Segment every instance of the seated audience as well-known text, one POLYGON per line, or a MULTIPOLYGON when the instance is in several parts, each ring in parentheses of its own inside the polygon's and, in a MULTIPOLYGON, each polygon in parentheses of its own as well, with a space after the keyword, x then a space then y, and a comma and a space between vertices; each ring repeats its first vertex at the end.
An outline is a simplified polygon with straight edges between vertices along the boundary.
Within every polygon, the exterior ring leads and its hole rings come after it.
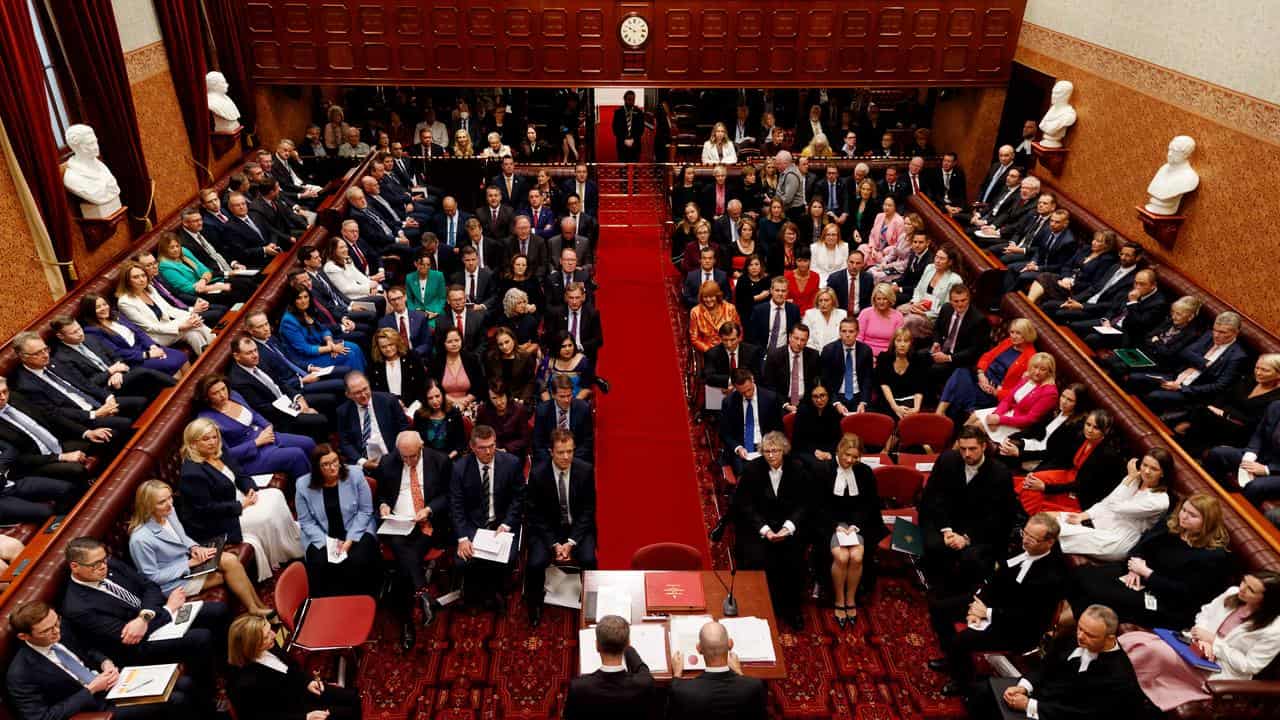
POLYGON ((273 425, 251 408, 237 392, 229 389, 227 379, 215 372, 201 378, 196 387, 197 402, 204 407, 198 416, 213 423, 228 446, 228 454, 246 475, 283 473, 292 481, 310 472, 307 456, 316 443, 306 436, 275 432, 273 425))
POLYGON ((357 690, 321 680, 317 673, 309 674, 291 655, 276 647, 276 633, 270 623, 252 615, 241 615, 231 625, 228 635, 228 664, 234 668, 227 687, 227 693, 238 720, 275 720, 281 718, 297 718, 307 720, 360 720, 362 700, 357 690))
POLYGON ((1056 364, 1052 355, 1039 351, 1031 357, 1021 382, 1012 388, 1011 392, 1000 399, 995 407, 974 410, 968 422, 982 426, 995 438, 1033 424, 1049 414, 1056 408, 1058 391, 1055 378, 1056 364))
POLYGON ((1244 448, 1222 445, 1212 448, 1206 457, 1204 465, 1207 472, 1225 488, 1233 489, 1239 487, 1250 502, 1260 506, 1263 501, 1280 495, 1280 401, 1273 401, 1268 408, 1244 448))
POLYGON ((427 374, 418 354, 409 349, 402 335, 388 327, 383 327, 375 334, 373 349, 367 375, 369 382, 375 391, 388 393, 401 401, 406 407, 421 398, 427 379, 427 374))
MULTIPOLYGON (((1037 465, 1032 473, 1014 478, 1014 490, 1027 513, 1046 512, 1080 512, 1082 507, 1091 507, 1105 498, 1114 488, 1114 480, 1122 471, 1123 458, 1112 435, 1113 423, 1111 415, 1102 409, 1095 409, 1087 414, 1080 424, 1079 443, 1069 460, 1065 462, 1057 458, 1046 458, 1037 465)), ((1066 402, 1059 398, 1058 410, 1053 417, 1066 419, 1076 406, 1075 393, 1068 388, 1061 395, 1071 392, 1072 399, 1066 402)), ((1064 430, 1063 437, 1076 435, 1073 429, 1064 430)), ((1058 435, 1056 431, 1049 437, 1058 435)))
POLYGON ((908 415, 920 412, 924 398, 924 390, 927 386, 926 361, 923 357, 913 352, 913 339, 909 329, 900 326, 894 333, 890 347, 880 354, 875 360, 875 382, 879 391, 873 395, 872 409, 889 414, 900 420, 908 415))
POLYGON ((371 491, 362 468, 354 464, 344 464, 339 453, 326 442, 313 447, 309 457, 310 469, 309 482, 296 482, 295 503, 304 550, 304 559, 312 596, 363 594, 376 595, 381 579, 381 563, 371 491), (329 560, 331 545, 344 560, 336 563, 329 560))
POLYGON ((1109 305, 1103 307, 1100 316, 1069 322, 1068 327, 1090 347, 1095 349, 1120 347, 1136 338, 1146 337, 1157 327, 1168 313, 1167 301, 1156 285, 1156 273, 1149 268, 1134 272, 1132 285, 1127 294, 1121 295, 1109 305), (1122 334, 1100 332, 1093 328, 1099 325, 1119 330, 1122 334))
POLYGON ((766 720, 768 707, 768 691, 764 681, 743 675, 741 664, 736 654, 731 651, 733 643, 723 625, 715 621, 704 624, 700 631, 696 649, 703 657, 707 669, 699 676, 688 679, 681 679, 684 667, 682 653, 674 649, 669 663, 673 676, 666 716, 672 720, 702 720, 708 718, 734 718, 738 720, 766 720))
POLYGON ((787 219, 778 232, 777 239, 768 245, 768 252, 766 263, 768 271, 771 276, 782 276, 784 272, 794 270, 796 266, 796 255, 801 246, 799 242, 799 231, 796 224, 787 219))
POLYGON ((220 242, 218 249, 228 259, 240 262, 249 268, 262 268, 285 249, 280 244, 285 238, 274 235, 269 227, 260 226, 250 211, 249 198, 242 192, 232 192, 227 199, 227 221, 221 225, 221 231, 215 236, 220 242))
POLYGON ((1165 713, 1185 704, 1210 699, 1204 687, 1207 680, 1249 680, 1270 665, 1280 651, 1280 574, 1263 571, 1246 574, 1238 585, 1231 587, 1201 607, 1189 632, 1191 643, 1198 653, 1221 668, 1216 672, 1198 669, 1182 659, 1170 645, 1154 633, 1143 631, 1128 632, 1120 637, 1120 645, 1132 662, 1140 684, 1149 699, 1165 713))
POLYGON ((801 322, 809 328, 810 332, 807 346, 819 352, 825 347, 838 339, 840 322, 846 317, 846 311, 839 308, 835 291, 825 287, 820 289, 815 297, 814 306, 804 311, 801 322))
POLYGON ((478 399, 486 396, 486 380, 481 362, 474 353, 464 349, 463 335, 457 327, 445 325, 438 331, 439 343, 427 367, 428 377, 438 383, 452 404, 456 405, 460 411, 470 414, 472 406, 478 399))
POLYGON ((831 405, 830 394, 825 386, 819 383, 814 385, 795 410, 792 453, 794 457, 804 463, 806 468, 813 472, 817 472, 831 461, 841 436, 840 422, 842 415, 831 405))
POLYGON ((874 356, 869 346, 858 340, 859 322, 850 316, 840 321, 839 340, 824 347, 819 359, 822 382, 831 390, 834 407, 842 416, 864 411, 872 401, 876 390, 873 376, 874 356))
POLYGON ((130 557, 141 575, 160 586, 163 593, 171 593, 180 587, 186 596, 194 596, 224 584, 250 614, 273 619, 277 613, 261 601, 236 553, 228 551, 218 553, 217 548, 199 544, 188 536, 174 511, 173 490, 160 480, 147 480, 140 485, 135 494, 134 510, 128 528, 130 557), (213 560, 217 569, 209 573, 192 576, 192 571, 213 560))
POLYGON ((372 333, 371 329, 377 316, 385 312, 385 300, 381 295, 367 296, 362 300, 357 301, 338 290, 323 272, 323 258, 318 248, 309 245, 299 251, 298 256, 303 265, 290 273, 290 287, 296 290, 305 289, 311 294, 313 302, 313 312, 336 329, 343 337, 359 346, 365 346, 372 333))
POLYGON ((925 269, 933 264, 934 256, 934 250, 928 235, 922 230, 917 230, 911 239, 911 248, 905 261, 902 273, 894 281, 899 295, 913 296, 925 269))
POLYGON ((492 270, 480 267, 477 250, 474 246, 465 246, 459 252, 463 267, 451 277, 450 283, 463 288, 467 307, 483 314, 488 314, 497 304, 497 281, 492 270))
POLYGON ((762 383, 780 396, 784 412, 794 412, 799 403, 821 379, 823 373, 820 361, 820 353, 807 345, 809 330, 804 324, 795 324, 788 334, 787 345, 766 354, 762 379, 762 383))
MULTIPOLYGON (((1081 512, 1067 512, 1060 515, 1062 522, 1062 546, 1065 553, 1091 556, 1110 561, 1124 557, 1139 540, 1171 508, 1168 487, 1173 478, 1173 459, 1168 450, 1156 446, 1141 457, 1129 460, 1125 477, 1104 497, 1081 512)), ((1105 486, 1105 481, 1099 480, 1099 486, 1105 486)))
POLYGON ((519 538, 525 517, 527 490, 521 463, 514 455, 497 452, 496 433, 489 426, 475 426, 471 438, 471 452, 453 462, 449 499, 450 515, 457 539, 457 564, 464 578, 465 602, 495 611, 507 606, 502 590, 505 580, 519 562, 519 556, 514 547, 507 561, 502 563, 474 556, 473 541, 478 529, 491 530, 500 535, 507 532, 519 538))
POLYGON ((760 443, 761 456, 745 464, 734 500, 739 527, 737 557, 743 569, 765 570, 771 600, 778 616, 797 632, 805 626, 800 605, 804 585, 804 543, 800 534, 809 532, 808 522, 820 522, 808 514, 810 490, 806 471, 799 462, 787 457, 792 447, 782 432, 773 431, 765 434, 760 443))
POLYGON ((410 309, 425 313, 434 323, 436 316, 442 312, 445 304, 446 290, 443 274, 435 269, 431 254, 424 250, 419 250, 414 263, 415 270, 405 277, 404 284, 407 294, 407 304, 410 309))
MULTIPOLYGON (((515 398, 526 404, 532 403, 535 394, 538 365, 536 352, 532 353, 521 347, 515 332, 506 326, 500 326, 492 333, 492 342, 484 357, 485 363, 485 376, 488 383, 501 382, 515 398)), ((584 355, 581 362, 586 360, 584 355)))
POLYGON ((95 385, 81 374, 75 366, 51 363, 50 349, 37 332, 23 330, 14 337, 12 345, 20 363, 13 374, 13 390, 49 415, 57 415, 66 422, 110 431, 109 438, 118 434, 120 442, 132 435, 134 418, 145 409, 147 402, 144 398, 133 396, 119 396, 95 385))
MULTIPOLYGON (((722 286, 713 280, 702 282, 698 295, 699 301, 690 311, 689 328, 690 345, 700 353, 705 353, 719 342, 719 327, 726 323, 739 324, 740 320, 734 305, 725 301, 722 286)), ((708 250, 705 255, 711 254, 708 250)))
POLYGON ((654 683, 648 667, 630 643, 629 622, 617 615, 606 615, 595 624, 595 648, 601 660, 601 668, 589 674, 583 674, 570 680, 564 707, 564 717, 568 720, 592 720, 602 718, 615 718, 619 720, 644 720, 649 717, 651 699, 654 691, 654 683))
MULTIPOLYGON (((1108 230, 1095 232, 1090 243, 1079 247, 1062 275, 1044 272, 1031 285, 1027 293, 1028 299, 1038 303, 1048 311, 1054 310, 1054 315, 1084 309, 1084 303, 1076 299, 1091 300, 1094 295, 1099 295, 1099 301, 1104 301, 1106 292, 1115 295, 1123 291, 1125 279, 1131 277, 1134 266, 1132 262, 1120 272, 1112 271, 1118 264, 1115 233, 1108 230)), ((1131 258, 1137 258, 1131 250, 1126 255, 1131 258)))
POLYGON ((385 294, 388 312, 378 322, 376 335, 382 335, 381 330, 390 330, 398 336, 406 347, 406 353, 410 348, 419 359, 424 361, 431 356, 433 343, 432 322, 427 314, 408 307, 406 290, 400 286, 392 286, 386 290, 385 294))
POLYGON ((760 443, 763 435, 781 431, 783 427, 781 406, 777 395, 767 388, 760 386, 755 382, 754 371, 744 366, 740 366, 729 373, 733 392, 726 395, 722 402, 719 431, 722 449, 722 465, 731 468, 736 475, 741 475, 745 463, 760 456, 760 443))
POLYGON ((768 301, 756 304, 746 326, 746 339, 754 345, 761 348, 766 354, 786 344, 790 329, 800 321, 801 313, 795 303, 788 301, 788 281, 782 277, 775 277, 770 281, 768 301))
MULTIPOLYGON (((1202 303, 1198 297, 1184 295, 1169 306, 1168 318, 1162 323, 1140 335, 1124 334, 1119 346, 1140 351, 1153 363, 1154 367, 1143 367, 1143 371, 1150 372, 1171 373, 1178 369, 1179 356, 1184 349, 1201 337, 1206 329, 1199 314, 1202 303)), ((1122 385, 1129 380, 1130 367, 1115 353, 1108 357, 1096 359, 1097 363, 1122 385)))
POLYGON ((94 293, 86 293, 81 299, 77 319, 87 335, 98 339, 108 346, 122 361, 173 376, 178 375, 187 364, 187 357, 182 351, 157 344, 144 330, 120 315, 107 299, 94 293))
POLYGON ((1185 407, 1180 411, 1187 413, 1181 421, 1179 411, 1162 415, 1162 420, 1171 424, 1180 435, 1180 442, 1193 456, 1200 455, 1198 451, 1232 439, 1252 435, 1270 405, 1280 399, 1280 353, 1266 353, 1257 358, 1252 373, 1245 373, 1225 392, 1185 407))
POLYGON ((1060 389, 1057 410, 1034 423, 1016 432, 996 445, 999 460, 1012 468, 1062 468, 1072 465, 1074 456, 1083 440, 1083 422, 1092 406, 1090 393, 1082 383, 1072 383, 1060 389))
POLYGON ((198 355, 214 338, 197 310, 182 311, 163 298, 151 285, 147 272, 141 265, 132 261, 126 261, 121 265, 116 293, 119 313, 143 330, 156 342, 167 347, 173 345, 181 340, 198 355))
POLYGON ((419 434, 427 447, 443 454, 450 460, 456 459, 459 455, 465 452, 467 443, 462 413, 444 394, 439 384, 433 379, 428 379, 420 401, 420 406, 413 415, 411 425, 419 434))
POLYGON ((574 340, 576 346, 594 365, 597 361, 599 352, 604 343, 600 311, 586 302, 586 289, 579 283, 573 283, 565 290, 564 305, 547 315, 544 327, 544 337, 556 338, 565 333, 574 340))
POLYGON ((1243 372, 1248 356, 1247 350, 1238 342, 1241 320, 1239 314, 1225 310, 1216 317, 1212 330, 1180 352, 1173 372, 1165 374, 1149 373, 1131 373, 1126 387, 1131 393, 1142 396, 1145 403, 1156 412, 1179 409, 1192 405, 1207 404, 1223 394, 1236 382, 1243 372))
POLYGON ((528 269, 528 258, 519 254, 511 259, 509 268, 500 282, 502 307, 490 316, 493 325, 506 325, 515 331, 522 347, 531 352, 536 350, 538 332, 545 302, 542 286, 531 274, 528 269))
POLYGON ((319 380, 318 376, 290 363, 278 349, 270 344, 270 337, 261 342, 253 335, 261 326, 269 334, 269 326, 264 313, 251 313, 245 324, 251 334, 236 339, 232 345, 232 362, 227 367, 227 381, 231 389, 245 399, 249 408, 283 431, 323 441, 327 439, 336 399, 330 389, 334 383, 340 385, 342 380, 319 380), (325 414, 318 410, 325 407, 325 414))
POLYGON ((1032 356, 1036 354, 1035 342, 1038 334, 1030 321, 1024 318, 1016 318, 1009 323, 1007 336, 979 358, 975 368, 957 368, 943 387, 937 412, 958 419, 965 418, 973 410, 993 407, 1020 387, 1032 356))
MULTIPOLYGON (((167 287, 159 273, 159 266, 155 256, 148 252, 142 252, 133 256, 131 261, 137 263, 144 271, 148 279, 146 291, 160 297, 182 315, 185 310, 198 314, 206 326, 214 327, 229 310, 229 305, 211 303, 208 299, 185 294, 171 288, 167 287)), ((139 325, 143 322, 135 320, 139 325)))
POLYGON ((857 620, 857 610, 855 600, 863 574, 866 548, 875 548, 887 533, 880 511, 881 507, 875 476, 870 467, 861 462, 864 447, 861 440, 856 434, 847 433, 842 435, 834 449, 834 462, 815 470, 818 482, 817 495, 824 535, 829 538, 829 551, 832 558, 830 570, 834 594, 833 616, 841 629, 857 620), (829 482, 831 487, 829 495, 826 489, 829 482))
POLYGON ((94 387, 112 394, 118 393, 141 398, 155 398, 162 390, 175 386, 176 382, 172 376, 123 359, 106 343, 96 337, 89 337, 77 321, 67 316, 59 315, 50 320, 50 329, 54 332, 57 342, 53 354, 53 359, 59 368, 72 367, 94 387))
POLYGON ((711 223, 704 219, 696 221, 693 230, 693 239, 685 245, 681 257, 680 271, 687 275, 701 268, 701 259, 704 251, 712 250, 714 260, 713 267, 720 267, 723 263, 721 248, 712 239, 712 228, 711 223))
POLYGON ((234 287, 227 276, 216 274, 197 259, 189 249, 184 248, 178 235, 166 231, 157 242, 155 256, 158 261, 158 271, 165 285, 181 296, 200 298, 214 297, 219 299, 225 294, 228 303, 243 302, 252 292, 252 288, 239 284, 234 287))
MULTIPOLYGON (((967 286, 956 283, 949 292, 950 302, 940 310, 932 331, 933 342, 928 349, 920 352, 929 360, 929 390, 936 393, 957 368, 972 367, 986 348, 989 326, 979 310, 971 307, 971 294, 967 286)), ((915 329, 909 327, 914 337, 916 333, 915 329)))
POLYGON ((365 361, 359 346, 352 342, 339 339, 342 334, 341 330, 317 316, 311 293, 305 288, 296 288, 286 293, 285 310, 281 316, 279 328, 282 343, 293 363, 300 365, 313 365, 321 367, 340 366, 358 371, 364 371, 365 361))
POLYGON ((904 316, 894 306, 898 295, 890 283, 880 282, 875 285, 871 295, 871 305, 863 308, 857 315, 859 330, 858 340, 869 346, 877 357, 889 348, 893 338, 904 323, 904 316))
MULTIPOLYGON (((181 474, 177 489, 181 495, 180 515, 199 542, 211 542, 222 536, 230 543, 244 542, 254 548, 259 582, 268 579, 276 568, 302 556, 299 531, 281 491, 270 487, 256 488, 254 479, 237 463, 231 451, 225 454, 219 423, 202 415, 188 424, 183 434, 181 474)), ((280 465, 288 468, 292 480, 309 472, 306 454, 315 446, 309 439, 298 437, 292 446, 271 447, 281 458, 280 465), (292 466, 296 456, 302 456, 301 467, 292 466)), ((213 374, 211 382, 202 382, 199 388, 207 391, 200 396, 210 398, 210 404, 225 408, 213 412, 224 413, 235 400, 216 401, 226 392, 224 379, 213 374)), ((275 441, 271 426, 256 428, 252 426, 243 435, 247 444, 271 444, 275 441)), ((272 462, 256 458, 266 470, 272 462)))
POLYGON ((800 234, 797 245, 806 249, 811 249, 814 244, 820 244, 823 231, 827 225, 832 223, 821 198, 816 196, 811 198, 807 206, 807 216, 798 222, 798 230, 800 234))
POLYGON ((368 472, 373 472, 379 465, 382 458, 390 454, 400 433, 409 427, 403 408, 392 395, 373 391, 367 377, 360 372, 352 371, 344 377, 347 401, 337 408, 337 431, 340 439, 339 452, 345 457, 358 459, 358 463, 368 472))
POLYGON ((531 625, 535 627, 540 623, 545 592, 546 569, 552 564, 585 570, 596 568, 595 472, 590 464, 575 457, 574 438, 570 431, 558 428, 552 431, 550 461, 541 463, 531 471, 526 492, 526 515, 529 530, 524 595, 531 625))
POLYGON ((1165 522, 1155 524, 1119 561, 1081 567, 1075 572, 1075 581, 1068 592, 1068 600, 1076 615, 1088 602, 1109 602, 1124 622, 1141 624, 1147 627, 1185 628, 1191 625, 1199 608, 1211 599, 1226 582, 1231 572, 1226 545, 1229 539, 1223 520, 1221 504, 1216 497, 1203 493, 1196 493, 1183 500, 1165 522))
POLYGON ((481 404, 476 416, 476 423, 493 427, 497 435, 498 449, 509 453, 523 460, 529 453, 531 434, 529 405, 513 398, 502 380, 489 383, 489 397, 488 402, 481 404))
POLYGON ((720 342, 708 350, 704 358, 703 367, 703 381, 706 386, 720 389, 727 395, 731 390, 730 376, 739 366, 757 372, 761 371, 763 360, 763 354, 758 347, 742 341, 742 335, 740 327, 732 323, 724 323, 718 330, 720 342))
POLYGON ((827 286, 836 293, 837 305, 845 309, 848 316, 857 318, 864 309, 872 306, 873 301, 872 297, 876 283, 870 270, 865 269, 864 255, 860 250, 850 252, 844 269, 832 273, 827 279, 827 286))
POLYGON ((535 463, 547 460, 552 449, 551 436, 554 429, 568 430, 573 434, 575 442, 575 456, 588 462, 593 461, 594 445, 594 416, 590 405, 585 400, 575 397, 573 381, 565 375, 556 374, 547 385, 551 396, 537 405, 534 414, 533 443, 533 458, 535 463))

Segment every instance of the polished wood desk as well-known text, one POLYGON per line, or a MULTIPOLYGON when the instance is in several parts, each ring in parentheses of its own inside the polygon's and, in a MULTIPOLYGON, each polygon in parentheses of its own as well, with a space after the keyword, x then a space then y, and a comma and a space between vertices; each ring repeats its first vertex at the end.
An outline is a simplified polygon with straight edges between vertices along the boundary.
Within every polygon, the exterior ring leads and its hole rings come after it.
MULTIPOLYGON (((777 622, 769 595, 764 571, 738 571, 733 590, 738 601, 740 617, 754 616, 764 619, 769 623, 776 663, 742 663, 744 675, 770 680, 777 680, 786 678, 786 667, 777 629, 777 622)), ((631 597, 632 617, 637 619, 646 615, 644 580, 645 571, 589 571, 583 572, 583 607, 586 593, 605 585, 622 589, 631 597)), ((707 615, 719 620, 723 616, 722 605, 726 592, 712 571, 702 571, 702 580, 707 606, 705 610, 680 614, 707 615)), ((655 680, 670 681, 671 673, 653 673, 655 680)), ((587 627, 586 614, 579 612, 579 629, 587 627)), ((697 676, 702 671, 689 671, 682 674, 683 678, 697 676)), ((727 584, 729 577, 727 572, 721 575, 727 584)), ((668 637, 668 659, 671 650, 668 637)), ((665 621, 650 621, 666 625, 665 621)))

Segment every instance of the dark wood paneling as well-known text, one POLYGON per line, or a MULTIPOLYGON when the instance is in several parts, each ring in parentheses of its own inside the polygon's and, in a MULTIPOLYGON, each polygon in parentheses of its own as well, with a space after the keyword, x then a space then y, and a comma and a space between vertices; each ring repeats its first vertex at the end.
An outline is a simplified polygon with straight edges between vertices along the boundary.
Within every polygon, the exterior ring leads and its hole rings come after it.
POLYGON ((606 2, 583 0, 403 0, 247 0, 241 17, 249 43, 245 49, 250 70, 258 83, 453 85, 491 85, 497 77, 504 86, 646 85, 675 86, 1001 86, 1007 82, 1026 0, 901 0, 889 3, 872 0, 728 0, 718 3, 633 0, 606 2), (625 48, 617 37, 619 21, 634 11, 650 21, 650 41, 638 51, 625 48))

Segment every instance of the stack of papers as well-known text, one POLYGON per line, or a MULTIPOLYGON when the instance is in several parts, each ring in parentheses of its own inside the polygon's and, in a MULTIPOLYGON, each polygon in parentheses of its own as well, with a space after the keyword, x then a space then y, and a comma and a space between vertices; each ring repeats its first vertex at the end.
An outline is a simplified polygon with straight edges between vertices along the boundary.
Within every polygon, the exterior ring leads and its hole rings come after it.
POLYGON ((177 663, 127 667, 120 670, 120 678, 107 694, 106 699, 113 701, 124 701, 166 696, 176 678, 178 667, 177 663))
POLYGON ((626 591, 615 587, 603 586, 596 591, 596 604, 594 621, 598 623, 600 619, 609 615, 615 615, 621 617, 629 623, 633 622, 631 597, 626 591))
POLYGON ((986 417, 995 411, 995 408, 976 409, 974 412, 975 417, 980 421, 978 424, 988 435, 994 443, 999 444, 1010 438, 1018 429, 1012 426, 1002 424, 994 428, 990 427, 985 421, 986 417))
MULTIPOLYGON (((661 624, 651 623, 634 625, 630 629, 630 643, 648 667, 651 673, 664 673, 669 671, 665 627, 661 624)), ((595 630, 590 627, 579 630, 579 644, 580 674, 589 674, 599 669, 602 663, 596 648, 595 630)))
POLYGON ((506 563, 510 555, 514 535, 509 532, 499 534, 495 531, 484 529, 478 529, 472 541, 475 558, 501 563, 506 563))
POLYGON ((733 642, 733 649, 742 662, 776 663, 776 659, 770 627, 767 621, 761 617, 747 617, 725 618, 720 620, 733 642))
POLYGON ((412 517, 408 516, 401 516, 393 514, 384 517, 377 531, 378 534, 387 535, 403 536, 411 533, 415 525, 412 517))
POLYGON ((342 541, 336 539, 328 536, 327 541, 327 552, 328 562, 333 563, 340 563, 346 560, 348 556, 346 551, 341 549, 342 541))
POLYGON ((707 615, 679 615, 670 617, 670 643, 673 650, 679 650, 684 661, 683 670, 705 670, 705 658, 696 650, 700 631, 703 625, 711 621, 711 617, 707 615))
POLYGON ((578 573, 567 573, 557 566, 552 565, 546 569, 546 574, 544 586, 546 604, 577 610, 581 608, 582 586, 582 575, 578 573))

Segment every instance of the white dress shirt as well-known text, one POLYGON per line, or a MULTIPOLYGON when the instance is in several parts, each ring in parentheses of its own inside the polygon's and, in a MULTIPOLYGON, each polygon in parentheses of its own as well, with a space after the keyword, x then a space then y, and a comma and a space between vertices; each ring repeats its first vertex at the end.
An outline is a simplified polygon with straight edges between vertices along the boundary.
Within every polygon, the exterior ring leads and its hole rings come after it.
MULTIPOLYGON (((413 505, 412 492, 410 476, 410 466, 406 465, 402 469, 399 489, 395 503, 392 509, 392 513, 401 517, 413 517, 415 513, 413 505)), ((423 462, 421 454, 416 464, 418 477, 422 482, 423 474, 423 462)), ((425 499, 425 485, 424 487, 424 501, 425 499)))

